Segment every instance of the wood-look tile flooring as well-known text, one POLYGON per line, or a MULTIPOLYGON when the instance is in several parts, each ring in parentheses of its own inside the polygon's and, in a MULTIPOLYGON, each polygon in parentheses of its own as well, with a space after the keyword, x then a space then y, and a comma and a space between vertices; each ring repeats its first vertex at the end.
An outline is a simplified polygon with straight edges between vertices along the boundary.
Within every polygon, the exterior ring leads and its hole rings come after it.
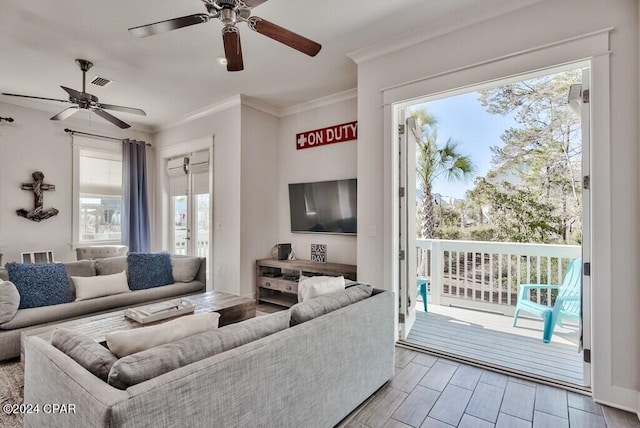
POLYGON ((566 325, 555 330, 551 343, 545 344, 542 340, 543 320, 521 317, 516 328, 512 326, 513 317, 498 314, 453 307, 429 305, 429 312, 417 311, 415 323, 409 334, 407 342, 426 348, 510 369, 577 385, 584 385, 582 353, 578 352, 578 342, 579 334, 576 326, 566 325))
POLYGON ((596 403, 589 397, 546 385, 531 382, 407 349, 396 347, 396 376, 338 426, 345 428, 406 428, 410 427, 431 428, 505 428, 509 427, 562 428, 640 427, 636 416, 612 409, 611 414, 619 418, 605 421, 607 408, 596 403), (623 426, 614 421, 625 421, 623 426))

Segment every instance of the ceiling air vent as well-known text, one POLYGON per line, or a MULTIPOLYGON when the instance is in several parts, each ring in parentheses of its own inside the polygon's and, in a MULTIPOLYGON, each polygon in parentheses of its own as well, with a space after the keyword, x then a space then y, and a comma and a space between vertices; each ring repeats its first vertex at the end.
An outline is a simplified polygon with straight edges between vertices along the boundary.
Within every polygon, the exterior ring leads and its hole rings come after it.
POLYGON ((108 85, 112 83, 114 81, 109 79, 98 76, 95 76, 91 81, 90 83, 95 85, 103 87, 108 85))

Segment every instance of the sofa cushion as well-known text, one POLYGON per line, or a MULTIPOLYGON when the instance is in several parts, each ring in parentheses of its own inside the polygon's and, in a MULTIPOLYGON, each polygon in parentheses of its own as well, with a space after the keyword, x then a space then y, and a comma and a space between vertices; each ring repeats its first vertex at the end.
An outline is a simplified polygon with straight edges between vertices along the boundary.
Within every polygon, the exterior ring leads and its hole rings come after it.
POLYGON ((20 295, 20 304, 19 309, 31 308, 61 304, 73 301, 73 296, 64 265, 60 263, 26 264, 11 262, 6 265, 8 272, 10 281, 14 283, 20 295))
POLYGON ((91 245, 93 246, 79 247, 76 248, 76 256, 77 260, 91 259, 93 260, 103 258, 107 258, 121 256, 126 256, 128 248, 128 246, 124 245, 91 245))
POLYGON ((81 277, 86 277, 95 276, 96 274, 95 264, 93 260, 80 260, 82 261, 67 262, 63 263, 68 276, 68 280, 72 290, 72 292, 75 296, 75 285, 71 278, 72 276, 81 277))
POLYGON ((108 383, 117 388, 123 389, 192 363, 240 346, 288 328, 290 320, 290 314, 288 310, 271 314, 228 325, 215 330, 197 334, 175 342, 153 348, 119 359, 113 366, 109 375, 108 383))
POLYGON ((175 282, 189 282, 194 280, 197 274, 201 264, 201 260, 199 257, 195 257, 175 255, 171 255, 172 276, 175 282))
POLYGON ((121 256, 115 257, 94 260, 97 275, 107 275, 119 273, 127 270, 128 265, 127 260, 127 256, 121 256))
POLYGON ((0 329, 9 330, 27 327, 86 315, 90 315, 103 311, 125 306, 129 307, 138 304, 143 304, 154 301, 163 300, 192 293, 204 292, 204 284, 197 281, 189 283, 179 283, 169 286, 113 295, 47 307, 23 309, 18 311, 12 320, 0 325, 0 329))
POLYGON ((219 320, 220 314, 215 312, 205 313, 183 316, 161 324, 121 331, 115 331, 106 335, 106 339, 107 345, 111 351, 119 357, 123 357, 190 336, 217 328, 219 320))
POLYGON ((296 325, 341 308, 369 297, 372 293, 373 287, 367 284, 358 284, 345 290, 321 296, 296 304, 290 308, 291 316, 291 326, 296 325))
POLYGON ((7 281, 9 280, 8 273, 5 267, 0 267, 0 280, 7 281))
POLYGON ((93 374, 103 380, 107 381, 109 372, 113 364, 117 361, 117 357, 106 348, 90 338, 80 333, 68 329, 60 328, 56 328, 52 334, 51 341, 52 345, 62 351, 79 364, 93 374))
POLYGON ((75 287, 76 301, 84 300, 122 293, 127 293, 131 291, 128 286, 126 272, 122 272, 111 275, 103 275, 88 277, 80 277, 72 276, 71 278, 75 287))
POLYGON ((301 276, 298 285, 298 301, 300 302, 323 295, 345 290, 345 281, 343 276, 336 277, 328 276, 321 276, 307 277, 301 276))
POLYGON ((172 274, 172 270, 170 254, 166 252, 160 252, 158 253, 130 253, 127 257, 129 280, 129 287, 133 290, 139 290, 162 286, 174 283, 172 274))
POLYGON ((96 268, 94 260, 79 260, 81 261, 67 262, 63 263, 68 276, 84 277, 88 277, 97 275, 96 268))
POLYGON ((20 304, 20 296, 18 291, 14 284, 9 281, 0 281, 0 324, 8 322, 15 316, 20 304))

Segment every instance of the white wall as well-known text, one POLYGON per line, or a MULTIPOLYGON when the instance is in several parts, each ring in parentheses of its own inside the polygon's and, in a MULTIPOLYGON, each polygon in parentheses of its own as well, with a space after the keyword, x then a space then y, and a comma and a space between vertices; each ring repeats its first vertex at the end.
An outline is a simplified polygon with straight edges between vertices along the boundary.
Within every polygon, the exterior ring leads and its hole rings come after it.
MULTIPOLYGON (((341 263, 356 264, 356 248, 357 238, 353 236, 291 233, 289 211, 288 183, 293 183, 352 178, 357 177, 357 140, 300 150, 296 150, 295 134, 299 133, 357 120, 357 99, 347 100, 284 117, 280 120, 279 155, 278 204, 280 208, 279 219, 279 243, 292 243, 292 248, 299 259, 310 259, 310 244, 327 244, 327 261, 341 263)), ((360 207, 358 207, 358 222, 361 217, 360 207)))
MULTIPOLYGON (((429 40, 413 47, 358 64, 358 97, 359 143, 358 147, 359 211, 358 273, 360 280, 392 283, 388 245, 391 241, 389 220, 392 207, 384 202, 391 190, 380 171, 390 171, 390 135, 384 135, 383 89, 462 68, 609 27, 614 27, 610 40, 611 58, 599 57, 598 61, 610 64, 610 94, 610 105, 597 107, 601 113, 592 123, 610 123, 610 133, 591 143, 602 158, 594 160, 595 164, 609 157, 609 162, 592 171, 592 177, 602 178, 594 181, 594 192, 602 196, 599 201, 594 198, 594 227, 603 244, 597 249, 603 256, 598 260, 595 250, 592 264, 594 296, 602 296, 601 301, 594 301, 594 323, 596 332, 602 325, 611 327, 594 335, 594 397, 627 408, 636 408, 639 385, 638 330, 640 323, 637 316, 640 299, 638 291, 639 230, 638 191, 638 2, 634 0, 566 0, 561 2, 546 0, 527 8, 429 40), (607 183, 608 189, 599 188, 600 183, 607 183)), ((451 73, 449 89, 480 83, 471 73, 451 73)), ((507 76, 498 74, 493 79, 507 76)), ((573 53, 568 49, 567 58, 573 53)))
MULTIPOLYGON (((64 128, 121 138, 131 138, 152 142, 151 135, 133 130, 122 130, 112 125, 93 119, 91 123, 83 113, 63 121, 50 121, 51 113, 0 102, 0 116, 14 118, 14 123, 0 122, 0 253, 3 253, 2 264, 11 261, 20 261, 20 253, 28 251, 53 250, 56 261, 68 261, 77 259, 71 247, 72 235, 72 160, 71 136, 64 132, 64 128), (15 210, 23 208, 30 210, 34 204, 33 193, 21 189, 21 183, 33 181, 31 175, 37 169, 45 174, 45 182, 56 186, 55 191, 44 192, 44 208, 54 207, 59 210, 59 215, 40 222, 33 222, 17 215, 15 210)), ((115 144, 106 140, 104 144, 115 144)), ((153 158, 148 161, 153 164, 153 158)))
MULTIPOLYGON (((356 264, 356 238, 337 235, 290 234, 288 183, 349 178, 356 177, 356 141, 337 144, 299 151, 295 149, 295 133, 356 120, 356 99, 350 99, 288 116, 281 119, 252 107, 250 101, 245 105, 242 96, 238 96, 221 110, 200 118, 158 132, 154 137, 160 159, 164 153, 174 152, 194 141, 213 136, 214 141, 213 160, 214 181, 212 226, 214 247, 211 266, 213 289, 243 295, 252 295, 255 291, 255 260, 270 257, 271 248, 278 242, 291 242, 298 258, 310 258, 310 243, 319 243, 328 245, 328 261, 356 264)), ((154 234, 157 250, 168 247, 168 227, 164 220, 154 225, 154 234)), ((168 211, 166 191, 160 179, 156 196, 158 212, 168 211)))
POLYGON ((277 241, 278 235, 278 217, 282 215, 277 199, 279 166, 278 155, 278 128, 279 122, 276 117, 243 105, 241 115, 241 208, 238 214, 241 218, 240 295, 251 296, 255 295, 255 260, 270 257, 270 250, 277 241))
MULTIPOLYGON (((219 228, 214 227, 213 236, 213 250, 211 268, 211 287, 215 290, 240 294, 240 266, 241 220, 239 215, 241 206, 241 138, 240 104, 239 99, 235 104, 224 110, 209 115, 156 133, 154 137, 158 150, 165 150, 169 147, 207 138, 213 136, 214 141, 213 158, 213 212, 211 225, 221 224, 219 228)), ((167 224, 154 224, 154 234, 157 242, 162 242, 161 238, 168 233, 167 224)), ((162 204, 165 189, 159 189, 157 210, 168 210, 167 206, 162 204)), ((163 248, 155 249, 168 249, 165 239, 163 248)))

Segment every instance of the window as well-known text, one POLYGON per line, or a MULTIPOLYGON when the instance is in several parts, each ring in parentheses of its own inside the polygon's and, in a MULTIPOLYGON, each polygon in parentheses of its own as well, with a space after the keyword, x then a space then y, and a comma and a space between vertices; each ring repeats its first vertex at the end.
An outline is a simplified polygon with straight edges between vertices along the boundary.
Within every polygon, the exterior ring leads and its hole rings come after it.
POLYGON ((74 181, 76 184, 74 194, 74 243, 82 244, 101 243, 121 243, 122 184, 122 153, 121 146, 112 143, 81 138, 82 142, 77 142, 80 138, 74 136, 74 181), (96 143, 102 146, 96 149, 96 143))

